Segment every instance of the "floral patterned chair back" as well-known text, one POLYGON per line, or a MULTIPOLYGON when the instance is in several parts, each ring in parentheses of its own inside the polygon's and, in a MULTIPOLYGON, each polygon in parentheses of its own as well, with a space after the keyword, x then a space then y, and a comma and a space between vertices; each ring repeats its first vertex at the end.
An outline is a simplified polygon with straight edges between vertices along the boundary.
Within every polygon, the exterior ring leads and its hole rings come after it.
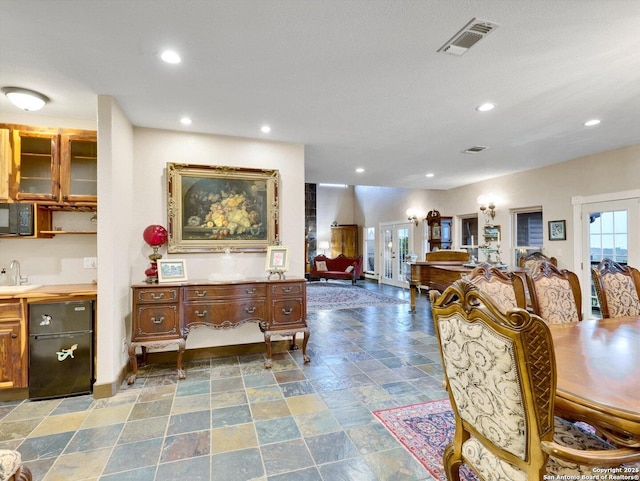
POLYGON ((446 384, 456 423, 454 438, 446 448, 443 457, 443 464, 448 480, 459 480, 459 467, 464 464, 470 467, 479 479, 497 481, 525 481, 549 479, 581 479, 592 474, 591 460, 597 466, 620 465, 620 452, 604 441, 581 430, 566 420, 554 417, 556 382, 556 367, 552 340, 548 325, 538 316, 518 307, 505 314, 490 298, 467 279, 459 279, 441 294, 434 290, 430 291, 432 310, 444 371, 446 384))
POLYGON ((517 307, 526 309, 526 297, 525 286, 522 278, 511 272, 503 272, 499 269, 488 264, 482 264, 472 270, 466 277, 470 281, 491 298, 502 311, 506 312, 517 307))
POLYGON ((549 262, 540 262, 527 276, 527 282, 533 311, 550 324, 578 322, 582 320, 581 305, 582 299, 579 281, 576 274, 565 269, 561 270, 549 262))
POLYGON ((636 316, 640 316, 640 274, 638 270, 629 266, 624 266, 609 259, 604 259, 596 267, 592 268, 592 276, 603 318, 615 317, 636 316))

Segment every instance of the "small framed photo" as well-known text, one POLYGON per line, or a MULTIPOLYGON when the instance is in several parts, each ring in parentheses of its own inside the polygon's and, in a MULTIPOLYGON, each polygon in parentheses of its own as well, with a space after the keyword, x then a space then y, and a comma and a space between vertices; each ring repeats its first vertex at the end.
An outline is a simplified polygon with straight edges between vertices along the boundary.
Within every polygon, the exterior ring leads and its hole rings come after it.
POLYGON ((548 222, 549 238, 550 241, 562 240, 566 240, 566 220, 556 220, 548 222))
POLYGON ((288 248, 280 246, 267 246, 267 254, 265 270, 268 271, 288 271, 289 267, 289 261, 288 248))
POLYGON ((183 259, 160 259, 157 261, 158 273, 158 282, 168 282, 187 281, 187 274, 186 261, 183 259))

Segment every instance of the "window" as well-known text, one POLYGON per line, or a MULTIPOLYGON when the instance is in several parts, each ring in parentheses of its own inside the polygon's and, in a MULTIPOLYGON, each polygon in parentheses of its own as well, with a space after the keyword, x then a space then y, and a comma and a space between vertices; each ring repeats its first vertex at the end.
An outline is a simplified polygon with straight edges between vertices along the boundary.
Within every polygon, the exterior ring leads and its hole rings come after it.
POLYGON ((461 217, 461 233, 460 237, 461 241, 461 248, 466 248, 472 257, 477 258, 478 253, 476 248, 479 244, 478 217, 477 215, 470 217, 461 217))
POLYGON ((618 211, 610 211, 606 212, 590 213, 590 254, 592 266, 598 264, 602 259, 607 258, 622 264, 626 264, 628 259, 628 238, 627 234, 628 218, 628 213, 625 209, 618 211))
POLYGON ((542 210, 539 208, 524 210, 513 212, 515 237, 515 265, 518 265, 519 258, 526 256, 536 251, 542 251, 543 243, 543 229, 542 210))
POLYGON ((364 227, 364 247, 363 251, 365 252, 364 267, 364 271, 368 273, 375 273, 375 227, 364 227))

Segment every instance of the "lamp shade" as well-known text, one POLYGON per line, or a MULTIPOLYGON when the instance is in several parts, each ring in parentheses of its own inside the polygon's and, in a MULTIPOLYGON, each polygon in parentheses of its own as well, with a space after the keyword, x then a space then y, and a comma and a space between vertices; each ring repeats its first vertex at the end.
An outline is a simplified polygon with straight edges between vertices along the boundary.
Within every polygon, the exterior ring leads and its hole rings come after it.
POLYGON ((143 232, 143 239, 151 246, 160 246, 164 244, 167 240, 168 235, 167 231, 163 226, 159 225, 148 225, 143 232))

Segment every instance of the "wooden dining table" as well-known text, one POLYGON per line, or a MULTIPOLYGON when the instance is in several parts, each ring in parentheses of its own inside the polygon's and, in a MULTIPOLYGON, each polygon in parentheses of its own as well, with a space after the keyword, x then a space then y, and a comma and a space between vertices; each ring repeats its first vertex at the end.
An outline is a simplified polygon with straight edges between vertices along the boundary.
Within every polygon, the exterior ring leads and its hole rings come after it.
POLYGON ((618 445, 640 448, 640 316, 590 320, 567 324, 555 324, 549 326, 553 340, 557 369, 556 412, 561 416, 587 422, 618 445))

